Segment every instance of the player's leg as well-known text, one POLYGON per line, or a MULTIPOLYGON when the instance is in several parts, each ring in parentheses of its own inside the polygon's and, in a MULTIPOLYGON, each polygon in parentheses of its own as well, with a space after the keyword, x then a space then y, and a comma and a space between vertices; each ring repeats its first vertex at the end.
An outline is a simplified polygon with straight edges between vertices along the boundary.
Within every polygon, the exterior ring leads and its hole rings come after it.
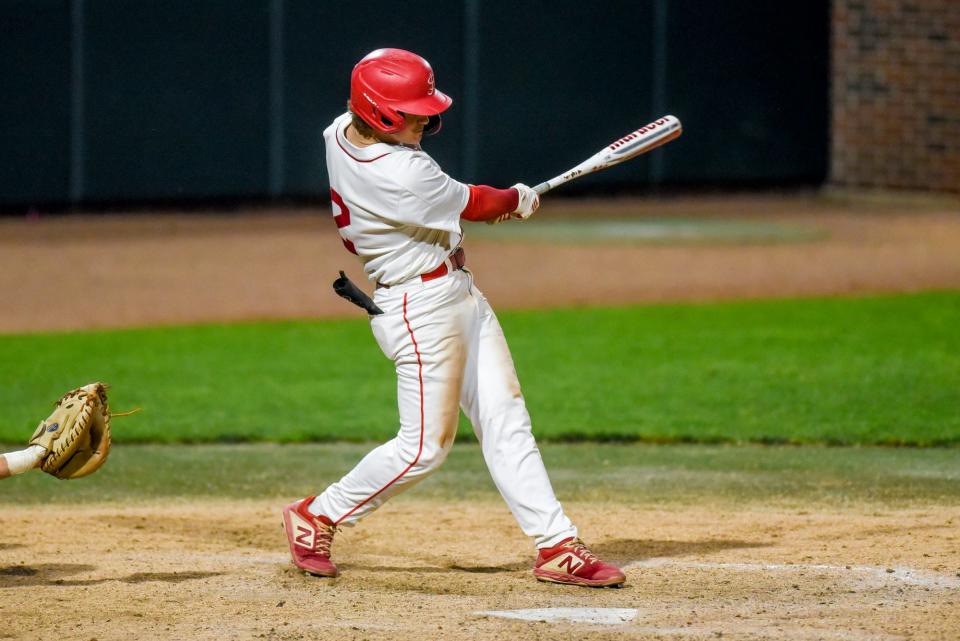
POLYGON ((453 282, 428 288, 414 288, 395 296, 378 298, 377 303, 386 312, 372 322, 374 334, 385 355, 395 362, 400 428, 397 436, 369 453, 348 473, 317 497, 309 497, 284 508, 284 522, 295 566, 321 576, 337 576, 338 570, 329 558, 334 528, 354 524, 393 496, 409 488, 438 468, 453 445, 459 414, 459 400, 466 350, 462 325, 470 310, 462 291, 458 297, 453 282))
POLYGON ((477 323, 471 340, 461 397, 461 405, 474 426, 485 460, 494 482, 525 534, 534 538, 537 546, 547 546, 577 535, 576 528, 564 512, 555 495, 531 430, 531 421, 523 398, 511 355, 498 320, 481 292, 474 288, 477 323))
POLYGON ((588 550, 578 538, 576 528, 564 512, 555 495, 531 430, 531 421, 522 395, 510 352, 498 320, 481 292, 474 288, 478 323, 468 354, 461 403, 477 434, 485 460, 494 482, 525 534, 533 538, 538 549, 538 557, 534 573, 541 580, 591 586, 618 585, 626 579, 620 569, 600 560, 588 550))
POLYGON ((466 353, 462 324, 465 303, 453 303, 434 292, 416 289, 407 293, 395 313, 388 312, 373 321, 375 335, 385 354, 394 360, 397 377, 397 391, 400 428, 395 438, 371 451, 355 468, 316 499, 310 507, 312 513, 325 515, 338 525, 351 525, 395 495, 407 489, 437 469, 446 457, 454 441, 459 413, 458 404, 466 353))

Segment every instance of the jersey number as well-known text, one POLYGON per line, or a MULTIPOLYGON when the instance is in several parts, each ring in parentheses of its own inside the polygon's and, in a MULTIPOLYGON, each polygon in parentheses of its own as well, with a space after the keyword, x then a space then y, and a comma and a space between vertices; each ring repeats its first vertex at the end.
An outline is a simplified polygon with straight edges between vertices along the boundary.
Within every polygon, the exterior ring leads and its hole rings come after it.
MULTIPOLYGON (((342 229, 346 227, 350 224, 350 213, 341 196, 331 187, 330 191, 332 203, 339 209, 340 213, 334 216, 334 220, 338 229, 342 229)), ((349 240, 345 238, 341 231, 341 239, 345 248, 353 254, 357 254, 354 244, 349 240)))

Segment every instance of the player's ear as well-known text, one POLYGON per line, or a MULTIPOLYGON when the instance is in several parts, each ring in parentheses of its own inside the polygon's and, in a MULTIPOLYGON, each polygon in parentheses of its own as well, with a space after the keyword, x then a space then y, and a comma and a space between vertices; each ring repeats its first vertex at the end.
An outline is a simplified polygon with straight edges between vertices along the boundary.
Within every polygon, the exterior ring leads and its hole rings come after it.
POLYGON ((424 135, 433 135, 439 132, 442 124, 440 114, 429 116, 429 120, 427 124, 424 129, 424 135))

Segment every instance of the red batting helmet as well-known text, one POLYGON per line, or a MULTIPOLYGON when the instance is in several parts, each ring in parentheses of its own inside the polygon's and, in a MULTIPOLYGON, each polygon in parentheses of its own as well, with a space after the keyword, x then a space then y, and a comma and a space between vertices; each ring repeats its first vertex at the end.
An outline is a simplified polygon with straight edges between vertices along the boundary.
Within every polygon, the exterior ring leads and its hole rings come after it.
POLYGON ((429 63, 419 55, 402 49, 385 48, 373 51, 362 59, 353 69, 351 77, 350 110, 376 131, 389 134, 400 130, 404 123, 403 113, 432 117, 426 129, 426 133, 436 133, 440 126, 440 114, 452 105, 452 98, 435 89, 434 74, 429 63))

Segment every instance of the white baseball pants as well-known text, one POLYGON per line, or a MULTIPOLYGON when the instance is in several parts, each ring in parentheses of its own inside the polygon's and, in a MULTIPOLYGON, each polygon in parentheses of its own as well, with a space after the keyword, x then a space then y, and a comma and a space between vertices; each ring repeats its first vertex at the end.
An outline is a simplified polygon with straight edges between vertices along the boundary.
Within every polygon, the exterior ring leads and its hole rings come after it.
POLYGON ((395 438, 371 451, 343 478, 326 489, 308 508, 312 513, 325 515, 338 525, 352 525, 393 496, 409 488, 440 467, 455 440, 460 406, 472 423, 493 481, 525 534, 534 538, 537 547, 549 547, 578 533, 555 496, 531 430, 531 424, 506 340, 495 314, 467 270, 459 270, 425 283, 419 279, 376 291, 374 301, 385 313, 371 319, 373 333, 383 353, 396 364, 400 430, 395 438))

